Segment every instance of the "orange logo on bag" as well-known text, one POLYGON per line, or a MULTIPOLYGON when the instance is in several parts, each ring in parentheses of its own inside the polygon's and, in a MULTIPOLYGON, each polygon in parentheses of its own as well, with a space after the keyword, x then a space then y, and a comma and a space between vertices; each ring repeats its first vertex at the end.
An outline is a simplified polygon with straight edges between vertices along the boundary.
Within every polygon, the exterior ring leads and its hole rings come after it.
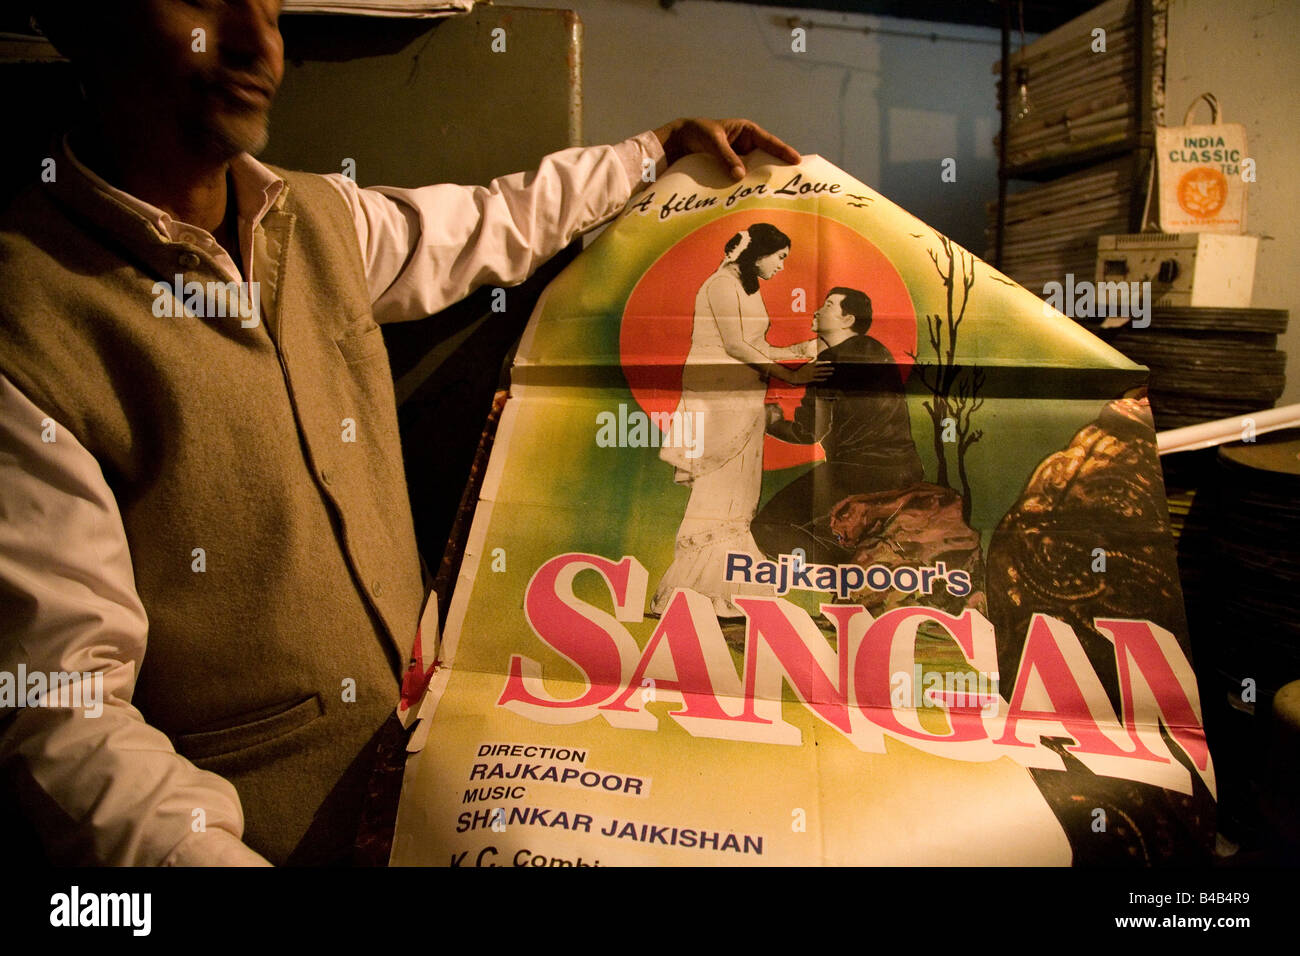
POLYGON ((1214 215, 1222 209, 1227 198, 1228 184, 1223 174, 1217 170, 1207 167, 1196 167, 1185 173, 1180 179, 1177 186, 1177 200, 1180 207, 1189 214, 1201 218, 1206 218, 1214 215))

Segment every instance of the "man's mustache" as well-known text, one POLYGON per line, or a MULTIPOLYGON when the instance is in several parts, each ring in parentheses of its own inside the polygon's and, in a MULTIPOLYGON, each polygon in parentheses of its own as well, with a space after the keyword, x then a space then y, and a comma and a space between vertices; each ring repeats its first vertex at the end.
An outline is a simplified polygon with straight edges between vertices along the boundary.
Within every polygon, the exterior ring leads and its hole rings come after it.
POLYGON ((215 80, 218 85, 233 85, 252 86, 262 89, 269 95, 273 95, 277 92, 279 84, 275 72, 269 63, 263 61, 240 69, 220 68, 215 75, 215 80))

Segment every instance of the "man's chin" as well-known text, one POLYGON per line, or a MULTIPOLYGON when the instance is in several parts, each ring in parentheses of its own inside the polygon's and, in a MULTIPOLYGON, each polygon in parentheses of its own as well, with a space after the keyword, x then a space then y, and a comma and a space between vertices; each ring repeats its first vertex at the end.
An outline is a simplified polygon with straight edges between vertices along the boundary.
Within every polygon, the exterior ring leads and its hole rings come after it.
POLYGON ((235 129, 222 129, 215 131, 218 137, 218 141, 229 151, 231 156, 237 155, 241 153, 248 153, 255 156, 265 149, 269 139, 268 126, 264 123, 256 127, 235 129))
POLYGON ((269 127, 264 119, 260 121, 252 120, 240 122, 213 122, 195 133, 195 138, 199 143, 200 152, 219 161, 226 161, 242 153, 257 155, 266 147, 269 139, 269 127))
POLYGON ((256 134, 231 142, 240 147, 239 151, 255 156, 261 153, 267 146, 269 139, 269 130, 264 126, 256 134))

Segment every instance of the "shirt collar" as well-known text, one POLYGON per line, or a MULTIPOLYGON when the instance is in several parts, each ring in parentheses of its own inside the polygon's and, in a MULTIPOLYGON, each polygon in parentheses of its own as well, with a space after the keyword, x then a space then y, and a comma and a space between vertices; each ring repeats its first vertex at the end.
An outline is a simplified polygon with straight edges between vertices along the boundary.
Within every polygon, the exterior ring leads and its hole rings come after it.
MULTIPOLYGON (((236 204, 240 221, 240 232, 254 228, 274 205, 286 186, 284 180, 247 153, 240 153, 229 162, 230 179, 234 182, 236 204)), ((80 162, 72 151, 66 134, 63 139, 63 149, 74 168, 97 188, 110 196, 127 209, 139 215, 155 227, 162 236, 178 242, 181 233, 199 229, 195 226, 177 221, 164 211, 112 185, 80 162)))

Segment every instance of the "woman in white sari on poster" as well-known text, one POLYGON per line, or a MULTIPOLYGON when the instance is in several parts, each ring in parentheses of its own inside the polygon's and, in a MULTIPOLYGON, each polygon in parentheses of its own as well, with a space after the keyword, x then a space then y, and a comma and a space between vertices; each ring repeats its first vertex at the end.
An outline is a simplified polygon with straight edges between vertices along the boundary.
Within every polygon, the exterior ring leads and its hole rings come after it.
POLYGON ((761 489, 767 379, 771 375, 792 384, 806 384, 828 373, 812 361, 793 371, 778 363, 816 357, 815 338, 784 349, 770 345, 765 338, 770 322, 758 285, 780 272, 790 251, 790 239, 773 225, 756 223, 728 240, 721 266, 703 283, 696 297, 691 347, 683 369, 681 397, 676 412, 699 439, 692 448, 663 447, 659 457, 675 467, 674 481, 692 489, 675 541, 673 562, 660 580, 651 604, 651 614, 663 614, 675 589, 689 588, 710 599, 719 618, 735 618, 743 614, 731 599, 742 594, 772 594, 771 586, 728 582, 725 578, 728 552, 740 552, 764 560, 750 532, 761 489))

